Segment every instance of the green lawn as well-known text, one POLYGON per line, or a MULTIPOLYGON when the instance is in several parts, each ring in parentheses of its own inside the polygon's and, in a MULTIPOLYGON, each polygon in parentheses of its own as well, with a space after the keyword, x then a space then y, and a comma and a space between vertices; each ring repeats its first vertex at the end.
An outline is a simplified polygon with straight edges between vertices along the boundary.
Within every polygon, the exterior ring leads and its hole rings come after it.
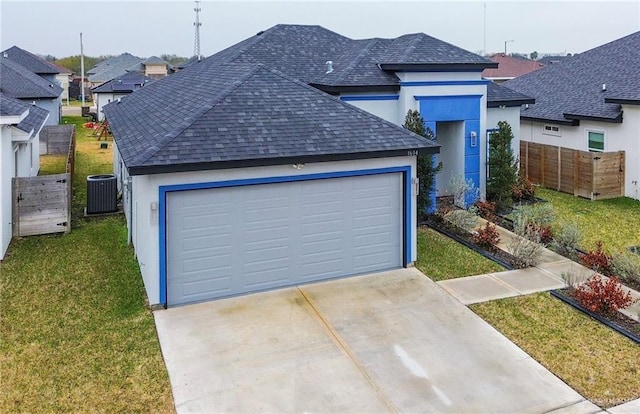
POLYGON ((593 201, 577 197, 567 194, 543 188, 536 188, 536 196, 551 202, 558 214, 558 222, 576 222, 584 234, 584 239, 581 247, 585 250, 594 249, 597 241, 602 240, 605 249, 611 253, 623 251, 629 246, 640 245, 640 202, 626 197, 607 200, 593 201))
POLYGON ((470 308, 579 393, 601 407, 609 407, 640 398, 640 346, 628 339, 545 293, 518 297, 472 305, 470 308))
POLYGON ((503 267, 487 259, 475 252, 447 237, 431 229, 424 227, 418 230, 418 256, 416 267, 427 276, 436 281, 456 278, 465 276, 504 271, 503 267))
MULTIPOLYGON (((160 350, 152 314, 145 305, 145 295, 138 267, 131 247, 127 243, 127 230, 122 216, 85 219, 80 214, 85 203, 87 175, 111 172, 111 144, 108 150, 101 150, 90 130, 79 130, 76 170, 74 181, 73 229, 70 234, 29 237, 14 241, 0 267, 0 297, 2 322, 0 326, 0 359, 1 375, 0 412, 174 412, 170 386, 160 350)), ((65 118, 66 122, 83 123, 82 119, 65 118)), ((53 162, 48 172, 56 173, 53 162)))

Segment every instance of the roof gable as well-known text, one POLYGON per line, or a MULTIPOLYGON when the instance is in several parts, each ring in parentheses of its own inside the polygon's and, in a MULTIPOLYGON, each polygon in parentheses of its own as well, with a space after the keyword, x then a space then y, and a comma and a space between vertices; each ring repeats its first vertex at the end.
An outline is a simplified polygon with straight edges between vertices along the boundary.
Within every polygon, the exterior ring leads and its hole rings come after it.
POLYGON ((59 74, 60 70, 56 66, 37 56, 16 46, 7 49, 2 52, 2 56, 11 60, 19 64, 34 73, 39 75, 50 74, 59 74))
POLYGON ((519 106, 526 104, 531 104, 536 103, 534 99, 528 96, 512 90, 506 87, 490 81, 487 85, 487 107, 497 107, 504 106, 508 107, 519 106))
POLYGON ((134 56, 128 53, 124 53, 101 62, 92 68, 88 73, 89 74, 88 78, 89 82, 105 82, 115 78, 124 74, 128 71, 140 69, 142 63, 145 59, 134 56))
POLYGON ((7 96, 20 99, 32 99, 49 98, 53 99, 59 97, 62 92, 62 88, 56 84, 52 83, 30 71, 17 63, 7 58, 0 57, 0 90, 7 96))
POLYGON ((561 123, 574 123, 584 118, 610 122, 622 122, 621 102, 640 102, 640 31, 630 35, 574 56, 567 58, 560 62, 506 82, 505 86, 535 98, 536 103, 521 111, 521 116, 526 119, 553 121, 561 123))
POLYGON ((281 73, 261 65, 211 65, 203 61, 142 89, 118 103, 111 103, 104 108, 123 160, 133 174, 169 166, 188 168, 192 165, 220 165, 250 161, 255 165, 271 161, 282 163, 282 159, 317 159, 323 156, 355 157, 364 153, 370 154, 413 149, 436 152, 437 145, 402 128, 356 108, 281 73), (184 93, 185 87, 190 87, 191 93, 184 93))

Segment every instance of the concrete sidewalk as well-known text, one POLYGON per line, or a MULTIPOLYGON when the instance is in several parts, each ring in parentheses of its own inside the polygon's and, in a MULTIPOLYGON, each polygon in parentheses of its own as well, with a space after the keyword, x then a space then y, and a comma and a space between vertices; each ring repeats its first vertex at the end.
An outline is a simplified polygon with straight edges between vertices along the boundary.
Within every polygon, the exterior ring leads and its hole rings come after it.
MULTIPOLYGON (((529 294, 563 288, 565 284, 562 275, 571 274, 577 283, 582 282, 594 274, 594 271, 544 247, 537 266, 528 268, 480 275, 447 280, 436 282, 444 289, 461 302, 466 305, 516 296, 529 294)), ((505 252, 509 252, 508 245, 514 237, 521 237, 497 225, 497 230, 500 235, 500 241, 497 247, 505 252)), ((640 302, 636 302, 634 305, 620 312, 633 319, 639 320, 640 302)), ((640 299, 640 292, 626 288, 634 298, 640 299)), ((478 227, 485 225, 486 220, 478 218, 478 227)))
MULTIPOLYGON (((572 274, 578 284, 593 275, 594 271, 568 259, 544 247, 538 266, 527 268, 440 281, 436 283, 442 288, 465 305, 563 288, 565 284, 562 274, 572 274)), ((623 414, 640 413, 640 398, 627 403, 598 412, 602 413, 623 414)), ((502 250, 508 252, 507 246, 513 237, 521 237, 501 227, 496 226, 501 240, 497 247, 502 250)), ((640 320, 640 301, 632 306, 619 312, 635 320, 640 320)), ((577 406, 569 407, 558 412, 587 412, 594 407, 589 403, 584 406, 577 406)), ((626 288, 634 298, 640 299, 640 292, 626 288)), ((479 224, 483 226, 487 221, 479 218, 479 224)))

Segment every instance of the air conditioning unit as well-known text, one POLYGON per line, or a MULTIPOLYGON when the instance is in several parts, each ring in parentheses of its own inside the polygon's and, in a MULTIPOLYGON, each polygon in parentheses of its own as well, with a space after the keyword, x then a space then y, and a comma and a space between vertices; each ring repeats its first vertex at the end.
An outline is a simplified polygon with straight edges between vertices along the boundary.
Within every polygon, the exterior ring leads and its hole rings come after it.
POLYGON ((87 177, 87 205, 86 214, 97 214, 108 213, 117 211, 117 182, 116 176, 112 174, 106 175, 92 175, 87 177))

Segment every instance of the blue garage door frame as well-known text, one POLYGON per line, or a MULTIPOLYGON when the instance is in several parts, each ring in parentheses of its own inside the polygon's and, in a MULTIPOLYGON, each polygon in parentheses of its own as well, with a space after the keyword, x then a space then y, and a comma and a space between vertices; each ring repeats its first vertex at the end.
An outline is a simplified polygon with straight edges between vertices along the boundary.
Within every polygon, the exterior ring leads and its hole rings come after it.
POLYGON ((167 307, 167 269, 168 253, 167 246, 168 228, 167 205, 168 194, 177 192, 206 189, 249 186, 279 183, 288 183, 336 178, 364 176, 382 174, 402 173, 403 192, 402 217, 403 241, 402 265, 406 267, 411 261, 411 242, 412 238, 411 219, 411 166, 406 166, 393 167, 376 169, 346 171, 290 176, 283 176, 211 182, 162 186, 159 187, 159 269, 160 303, 167 307))

